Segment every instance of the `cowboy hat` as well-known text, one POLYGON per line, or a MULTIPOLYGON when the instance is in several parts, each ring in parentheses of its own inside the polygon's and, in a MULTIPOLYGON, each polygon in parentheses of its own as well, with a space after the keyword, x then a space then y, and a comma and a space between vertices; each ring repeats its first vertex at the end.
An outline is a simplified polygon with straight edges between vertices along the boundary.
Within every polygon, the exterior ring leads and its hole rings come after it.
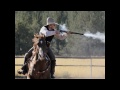
POLYGON ((54 24, 59 25, 59 24, 55 22, 53 18, 49 17, 47 19, 47 25, 54 24))

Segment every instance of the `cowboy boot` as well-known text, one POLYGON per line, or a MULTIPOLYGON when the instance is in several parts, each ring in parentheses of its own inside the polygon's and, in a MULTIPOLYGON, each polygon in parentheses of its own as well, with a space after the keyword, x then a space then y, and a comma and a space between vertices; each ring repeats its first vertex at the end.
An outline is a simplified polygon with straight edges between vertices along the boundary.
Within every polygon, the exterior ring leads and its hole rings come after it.
POLYGON ((20 74, 24 74, 25 75, 26 74, 28 70, 27 67, 27 63, 25 63, 20 70, 18 70, 19 75, 20 74))
POLYGON ((25 75, 26 74, 28 70, 27 71, 27 66, 28 56, 27 58, 28 54, 27 56, 28 53, 26 53, 24 59, 24 65, 20 68, 22 69, 18 70, 19 75, 20 74, 24 74, 25 75))
POLYGON ((51 60, 51 78, 56 78, 54 76, 55 70, 56 60, 51 60))
POLYGON ((29 52, 25 54, 24 60, 24 64, 20 70, 18 70, 19 75, 20 74, 24 74, 24 75, 28 72, 27 63, 28 60, 32 55, 33 48, 32 48, 28 51, 29 52))

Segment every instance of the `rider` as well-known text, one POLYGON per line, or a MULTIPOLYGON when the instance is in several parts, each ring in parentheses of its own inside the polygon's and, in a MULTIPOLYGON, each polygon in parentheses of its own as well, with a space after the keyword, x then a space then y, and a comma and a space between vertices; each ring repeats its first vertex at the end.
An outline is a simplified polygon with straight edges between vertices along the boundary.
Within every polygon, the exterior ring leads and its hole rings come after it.
MULTIPOLYGON (((54 55, 50 47, 50 43, 52 40, 54 36, 59 39, 62 40, 63 40, 68 36, 69 32, 65 33, 61 33, 57 30, 55 30, 56 25, 60 25, 56 23, 55 23, 54 19, 49 17, 47 19, 47 25, 43 26, 40 30, 39 34, 41 34, 41 33, 45 35, 46 39, 46 44, 48 48, 48 50, 47 54, 49 57, 51 61, 51 72, 50 70, 51 74, 51 78, 55 78, 54 75, 55 70, 56 60, 54 55)), ((32 55, 33 47, 25 54, 24 63, 24 64, 20 70, 18 70, 18 73, 21 74, 26 74, 27 72, 27 67, 26 66, 27 62, 26 62, 32 55)))

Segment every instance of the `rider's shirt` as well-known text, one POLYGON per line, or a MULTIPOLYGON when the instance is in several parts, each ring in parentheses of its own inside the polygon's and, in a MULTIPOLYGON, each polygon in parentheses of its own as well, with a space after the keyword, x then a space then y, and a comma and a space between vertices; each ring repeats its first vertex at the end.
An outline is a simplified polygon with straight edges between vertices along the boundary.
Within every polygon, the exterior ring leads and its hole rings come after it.
POLYGON ((53 30, 49 30, 47 25, 45 26, 43 26, 40 30, 39 34, 41 34, 41 33, 45 35, 46 39, 46 44, 51 42, 54 36, 61 40, 63 40, 67 37, 67 33, 64 33, 56 34, 56 32, 53 28, 53 30))

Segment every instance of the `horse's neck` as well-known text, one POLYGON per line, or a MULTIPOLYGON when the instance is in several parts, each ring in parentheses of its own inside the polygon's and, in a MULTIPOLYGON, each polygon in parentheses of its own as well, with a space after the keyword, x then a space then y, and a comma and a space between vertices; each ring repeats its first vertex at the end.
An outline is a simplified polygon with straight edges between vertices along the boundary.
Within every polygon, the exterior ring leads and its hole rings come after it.
POLYGON ((37 70, 44 70, 46 67, 46 60, 39 60, 37 61, 35 66, 37 70))

